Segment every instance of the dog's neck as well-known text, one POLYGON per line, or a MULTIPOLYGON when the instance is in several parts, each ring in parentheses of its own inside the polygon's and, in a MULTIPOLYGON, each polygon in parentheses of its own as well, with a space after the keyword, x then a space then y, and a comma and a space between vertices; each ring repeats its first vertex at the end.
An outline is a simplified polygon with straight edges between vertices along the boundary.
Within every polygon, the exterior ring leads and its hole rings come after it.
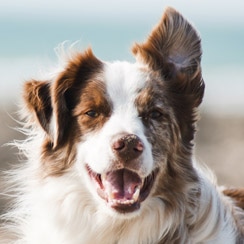
MULTIPOLYGON (((85 188, 80 192, 75 189, 66 189, 65 182, 71 178, 67 177, 60 181, 62 187, 63 197, 60 198, 60 192, 58 188, 56 193, 59 197, 55 197, 55 192, 46 199, 46 205, 39 204, 45 221, 50 220, 50 224, 52 223, 60 228, 56 233, 69 233, 70 236, 64 236, 69 240, 74 240, 75 244, 76 238, 85 242, 83 243, 143 243, 144 240, 156 241, 151 243, 196 243, 204 241, 207 243, 232 243, 234 239, 234 234, 227 233, 223 234, 225 229, 230 230, 235 233, 229 223, 233 222, 231 213, 231 209, 228 203, 228 199, 221 199, 217 189, 213 187, 209 180, 200 176, 199 184, 194 185, 186 195, 186 203, 179 204, 182 208, 169 211, 166 204, 159 197, 151 198, 144 202, 141 210, 138 215, 127 219, 114 215, 108 214, 104 208, 96 205, 94 199, 85 188), (72 205, 76 204, 76 208, 71 209, 67 206, 71 206, 70 201, 72 201, 72 205), (220 204, 220 200, 225 202, 225 205, 220 204), (53 202, 59 200, 59 204, 53 202), (153 225, 148 225, 148 223, 153 223, 153 225), (66 231, 69 227, 71 231, 66 231)), ((35 216, 32 222, 40 221, 40 216, 35 216)), ((39 232, 36 228, 32 232, 39 232)), ((49 188, 42 185, 41 188, 49 188)), ((45 240, 43 236, 40 240, 45 240)), ((37 203, 33 203, 35 207, 37 203)), ((35 228, 34 224, 31 228, 35 228)))

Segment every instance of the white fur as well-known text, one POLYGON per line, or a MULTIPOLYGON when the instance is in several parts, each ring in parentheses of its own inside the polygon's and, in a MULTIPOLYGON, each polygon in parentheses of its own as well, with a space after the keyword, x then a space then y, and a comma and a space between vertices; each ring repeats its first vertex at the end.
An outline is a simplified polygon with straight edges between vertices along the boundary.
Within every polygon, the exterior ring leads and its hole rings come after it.
POLYGON ((145 85, 146 79, 140 71, 136 64, 131 64, 124 62, 115 62, 117 63, 107 64, 105 70, 105 79, 108 93, 113 105, 113 113, 109 120, 105 124, 103 128, 98 132, 90 134, 87 136, 86 140, 78 145, 78 161, 88 163, 91 168, 97 173, 101 173, 110 167, 109 162, 111 162, 115 157, 110 146, 113 136, 122 133, 135 134, 141 139, 145 147, 143 154, 142 169, 141 175, 144 177, 151 173, 153 166, 153 161, 151 153, 151 146, 148 142, 145 136, 142 122, 138 116, 138 112, 134 103, 139 88, 140 90, 145 85))
POLYGON ((236 227, 232 211, 233 207, 231 201, 223 196, 216 186, 213 177, 208 177, 208 173, 204 172, 195 164, 195 168, 200 178, 199 184, 189 186, 188 192, 193 192, 200 189, 201 195, 195 207, 190 204, 181 207, 186 211, 166 212, 163 200, 150 196, 142 203, 140 211, 127 215, 119 214, 109 209, 105 202, 96 193, 88 174, 83 172, 87 162, 90 167, 98 173, 106 171, 114 156, 109 146, 113 135, 124 132, 139 135, 145 147, 143 154, 140 175, 146 177, 152 170, 154 165, 151 150, 151 146, 145 135, 142 123, 138 116, 134 102, 137 91, 145 86, 147 78, 141 71, 141 67, 135 64, 116 62, 106 64, 105 73, 106 87, 113 104, 113 115, 98 132, 88 134, 85 139, 77 145, 77 156, 75 164, 61 176, 43 177, 40 167, 41 147, 45 134, 40 130, 29 138, 22 146, 28 158, 26 164, 20 169, 13 173, 16 181, 14 190, 18 196, 18 203, 6 217, 15 221, 14 225, 8 225, 3 231, 1 243, 18 244, 92 244, 96 243, 109 244, 152 244, 160 243, 160 239, 167 235, 169 231, 181 224, 181 244, 194 244, 198 243, 211 244, 231 244, 236 242, 236 227), (8 229, 16 233, 17 237, 15 236, 3 239, 8 229))
MULTIPOLYGON (((1 242, 1 243, 28 244, 54 244, 58 243, 69 244, 75 244, 84 243, 88 244, 99 243, 113 244, 138 243, 158 243, 160 237, 166 235, 170 228, 174 228, 176 223, 177 213, 171 213, 170 215, 164 211, 164 204, 160 199, 154 198, 149 199, 144 205, 139 215, 129 219, 120 216, 108 214, 105 206, 98 205, 88 191, 81 177, 77 176, 77 171, 74 166, 70 171, 61 177, 57 178, 50 178, 45 181, 38 181, 38 178, 33 179, 29 179, 28 186, 25 190, 26 194, 20 198, 17 209, 13 212, 11 217, 16 219, 19 223, 16 230, 20 233, 20 239, 16 241, 1 242), (20 219, 26 215, 25 219, 20 219)), ((221 194, 210 179, 206 178, 206 174, 199 171, 199 175, 201 175, 201 188, 202 194, 198 208, 193 212, 194 216, 194 224, 197 228, 188 233, 182 233, 182 243, 228 244, 235 243, 235 230, 230 206, 231 202, 226 199, 222 199, 221 194)), ((31 166, 21 172, 23 179, 25 175, 33 175, 35 169, 30 170, 31 166)), ((192 223, 186 219, 185 225, 192 223)))

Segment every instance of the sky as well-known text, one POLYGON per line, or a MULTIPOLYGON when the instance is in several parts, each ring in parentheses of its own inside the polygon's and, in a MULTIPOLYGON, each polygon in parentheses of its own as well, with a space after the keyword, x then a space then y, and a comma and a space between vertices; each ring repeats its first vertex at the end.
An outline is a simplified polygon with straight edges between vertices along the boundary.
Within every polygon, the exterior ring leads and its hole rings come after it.
POLYGON ((159 20, 166 6, 172 6, 184 15, 200 32, 202 38, 204 75, 206 77, 207 89, 205 102, 209 101, 210 107, 218 103, 226 110, 226 103, 231 104, 231 108, 244 107, 244 15, 244 0, 221 1, 207 0, 123 0, 119 1, 113 0, 31 0, 0 0, 0 103, 10 97, 16 97, 24 80, 34 76, 40 63, 41 68, 47 65, 47 59, 52 55, 57 44, 66 40, 85 42, 85 46, 91 44, 96 54, 99 58, 107 60, 122 59, 127 59, 131 44, 135 41, 143 41, 151 29, 159 20))
POLYGON ((146 1, 140 0, 124 0, 120 1, 110 0, 91 0, 87 1, 75 0, 41 0, 0 0, 0 16, 9 16, 27 18, 44 18, 43 14, 47 18, 53 18, 62 16, 64 17, 86 19, 87 17, 91 18, 95 21, 98 19, 111 19, 115 17, 124 21, 133 18, 138 18, 140 19, 154 16, 158 16, 165 6, 173 6, 184 13, 185 16, 191 16, 195 19, 199 19, 202 21, 210 22, 214 20, 219 22, 228 20, 229 22, 237 24, 244 21, 243 15, 244 9, 244 1, 242 0, 223 1, 203 0, 189 0, 185 1, 181 0, 150 0, 146 1))

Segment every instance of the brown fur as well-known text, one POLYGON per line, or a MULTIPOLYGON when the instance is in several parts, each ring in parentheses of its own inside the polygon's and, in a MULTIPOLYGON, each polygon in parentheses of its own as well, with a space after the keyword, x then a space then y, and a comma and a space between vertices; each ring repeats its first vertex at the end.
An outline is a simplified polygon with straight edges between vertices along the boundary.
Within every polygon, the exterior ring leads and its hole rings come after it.
POLYGON ((84 53, 78 54, 70 60, 64 71, 60 73, 56 80, 50 81, 39 81, 33 80, 25 83, 23 96, 27 109, 32 113, 32 126, 36 121, 43 128, 46 133, 46 139, 43 143, 42 150, 43 165, 45 169, 46 175, 57 175, 61 174, 72 165, 75 157, 74 146, 81 132, 79 126, 78 120, 73 118, 78 115, 79 107, 77 107, 81 99, 80 94, 83 87, 89 85, 88 80, 92 78, 93 71, 99 72, 103 64, 95 57, 90 48, 84 53), (52 111, 55 116, 54 118, 57 129, 54 133, 54 136, 50 131, 50 126, 52 111))
MULTIPOLYGON (((200 65, 201 55, 200 39, 191 26, 183 20, 182 16, 178 14, 175 10, 168 9, 160 22, 155 28, 147 40, 144 44, 136 44, 133 48, 133 52, 139 60, 149 65, 155 71, 153 80, 154 88, 149 91, 147 96, 144 94, 149 105, 144 104, 145 107, 150 106, 150 97, 154 98, 159 97, 158 101, 164 97, 165 101, 161 101, 161 105, 167 112, 160 124, 153 127, 156 132, 149 132, 147 137, 158 138, 159 145, 152 147, 162 151, 162 145, 170 145, 170 148, 165 149, 167 157, 167 161, 164 166, 160 166, 162 170, 158 178, 158 182, 155 194, 161 197, 166 204, 169 212, 185 211, 186 200, 189 196, 185 195, 185 190, 189 184, 199 182, 191 163, 192 141, 194 137, 195 127, 195 123, 197 120, 196 108, 201 102, 204 91, 204 84, 202 78, 200 65), (174 108, 174 111, 167 111, 169 107, 174 108), (167 131, 168 135, 162 134, 163 131, 167 131), (157 133, 157 137, 153 136, 157 133), (185 202, 183 206, 182 202, 185 202)), ((165 238, 162 243, 174 240, 176 244, 179 237, 181 241, 184 238, 178 235, 182 230, 176 229, 171 232, 172 236, 165 238)), ((178 219, 177 222, 182 222, 182 219, 178 219)), ((193 194, 199 194, 199 192, 193 194)))
POLYGON ((105 92, 104 83, 97 81, 89 81, 83 85, 79 104, 74 108, 73 113, 74 116, 77 117, 78 123, 81 133, 87 134, 89 131, 93 131, 101 128, 110 116, 111 112, 111 105, 108 100, 105 92), (89 112, 93 112, 95 116, 89 116, 89 112))
POLYGON ((238 206, 244 210, 244 188, 228 188, 224 190, 223 189, 223 193, 227 196, 233 199, 234 201, 237 205, 238 206))
MULTIPOLYGON (((119 220, 111 226, 111 230, 107 227, 111 223, 101 223, 101 230, 100 234, 104 240, 109 240, 110 236, 117 240, 121 237, 125 239, 131 223, 132 228, 138 228, 137 220, 144 217, 154 229, 156 224, 161 227, 165 227, 164 233, 158 237, 158 243, 188 243, 194 234, 203 229, 211 218, 216 224, 207 233, 204 241, 218 232, 224 218, 220 218, 220 214, 216 209, 212 217, 208 215, 212 208, 213 198, 217 203, 220 197, 214 185, 209 197, 209 205, 202 200, 203 190, 209 189, 204 184, 192 162, 192 153, 195 128, 198 117, 198 107, 202 100, 204 92, 204 84, 201 71, 201 52, 200 38, 192 26, 175 10, 168 8, 160 22, 154 29, 146 41, 142 44, 135 44, 132 50, 140 64, 142 74, 148 77, 144 88, 136 93, 135 105, 137 109, 136 120, 144 125, 143 132, 152 149, 153 165, 152 171, 157 173, 150 173, 153 184, 148 193, 155 205, 149 205, 159 207, 164 212, 165 219, 157 221, 162 223, 151 223, 158 219, 146 215, 146 210, 139 216, 127 221, 119 220), (167 220, 171 220, 171 224, 167 224, 167 220), (104 236, 105 231, 110 234, 104 236)), ((44 177, 65 175, 67 169, 73 170, 72 166, 77 156, 77 144, 84 141, 90 133, 98 132, 113 113, 113 107, 106 90, 106 82, 103 75, 104 64, 93 55, 89 48, 86 52, 78 54, 68 61, 67 65, 54 80, 46 81, 31 80, 24 86, 24 98, 31 125, 37 124, 44 135, 41 147, 41 155, 40 162, 44 177)), ((132 169, 134 175, 139 178, 137 174, 141 168, 141 159, 130 161, 131 165, 125 165, 127 156, 120 159, 117 154, 109 163, 109 172, 96 172, 89 166, 89 162, 83 162, 88 173, 99 185, 104 187, 101 174, 113 173, 119 168, 127 172, 132 169)), ((228 223, 234 230, 238 229, 238 239, 242 240, 242 230, 239 209, 234 204, 228 209, 223 201, 222 215, 228 215, 229 210, 234 210, 228 223), (232 224, 232 220, 237 222, 232 224)), ((244 191, 226 189, 224 194, 234 199, 239 207, 244 208, 244 191)), ((85 205, 83 211, 69 211, 80 216, 87 210, 87 218, 91 219, 90 226, 94 221, 94 211, 100 212, 94 207, 93 212, 89 212, 89 206, 74 201, 74 206, 85 205)), ((98 237, 92 233, 90 238, 96 239, 98 237)), ((64 224, 72 222, 76 218, 72 218, 64 224)), ((110 136, 118 138, 122 134, 110 136)), ((67 236, 73 231, 67 230, 67 236)), ((67 196, 63 196, 63 203, 67 196)), ((123 210, 126 215, 126 206, 123 210)), ((78 221, 83 221, 82 216, 78 221)), ((148 224, 145 220, 144 227, 148 224)), ((66 216, 62 216, 65 221, 66 216)))
POLYGON ((195 108, 201 103, 204 92, 204 83, 202 77, 200 64, 201 60, 201 52, 200 39, 190 24, 176 11, 174 9, 168 8, 159 24, 154 29, 144 44, 135 44, 132 50, 133 52, 139 60, 149 65, 154 70, 160 73, 162 77, 169 82, 165 82, 166 89, 172 94, 171 105, 175 107, 176 114, 178 121, 182 121, 180 125, 183 137, 188 143, 194 138, 194 123, 197 121, 195 108))

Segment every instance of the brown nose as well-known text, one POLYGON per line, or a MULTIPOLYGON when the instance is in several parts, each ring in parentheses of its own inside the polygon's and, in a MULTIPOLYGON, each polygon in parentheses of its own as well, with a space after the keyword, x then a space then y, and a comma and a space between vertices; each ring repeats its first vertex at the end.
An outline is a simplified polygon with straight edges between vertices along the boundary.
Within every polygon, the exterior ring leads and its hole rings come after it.
POLYGON ((112 143, 112 148, 117 155, 119 157, 125 162, 130 161, 139 157, 142 153, 144 149, 144 146, 142 142, 139 137, 133 134, 126 134, 122 136, 121 136, 112 143))

